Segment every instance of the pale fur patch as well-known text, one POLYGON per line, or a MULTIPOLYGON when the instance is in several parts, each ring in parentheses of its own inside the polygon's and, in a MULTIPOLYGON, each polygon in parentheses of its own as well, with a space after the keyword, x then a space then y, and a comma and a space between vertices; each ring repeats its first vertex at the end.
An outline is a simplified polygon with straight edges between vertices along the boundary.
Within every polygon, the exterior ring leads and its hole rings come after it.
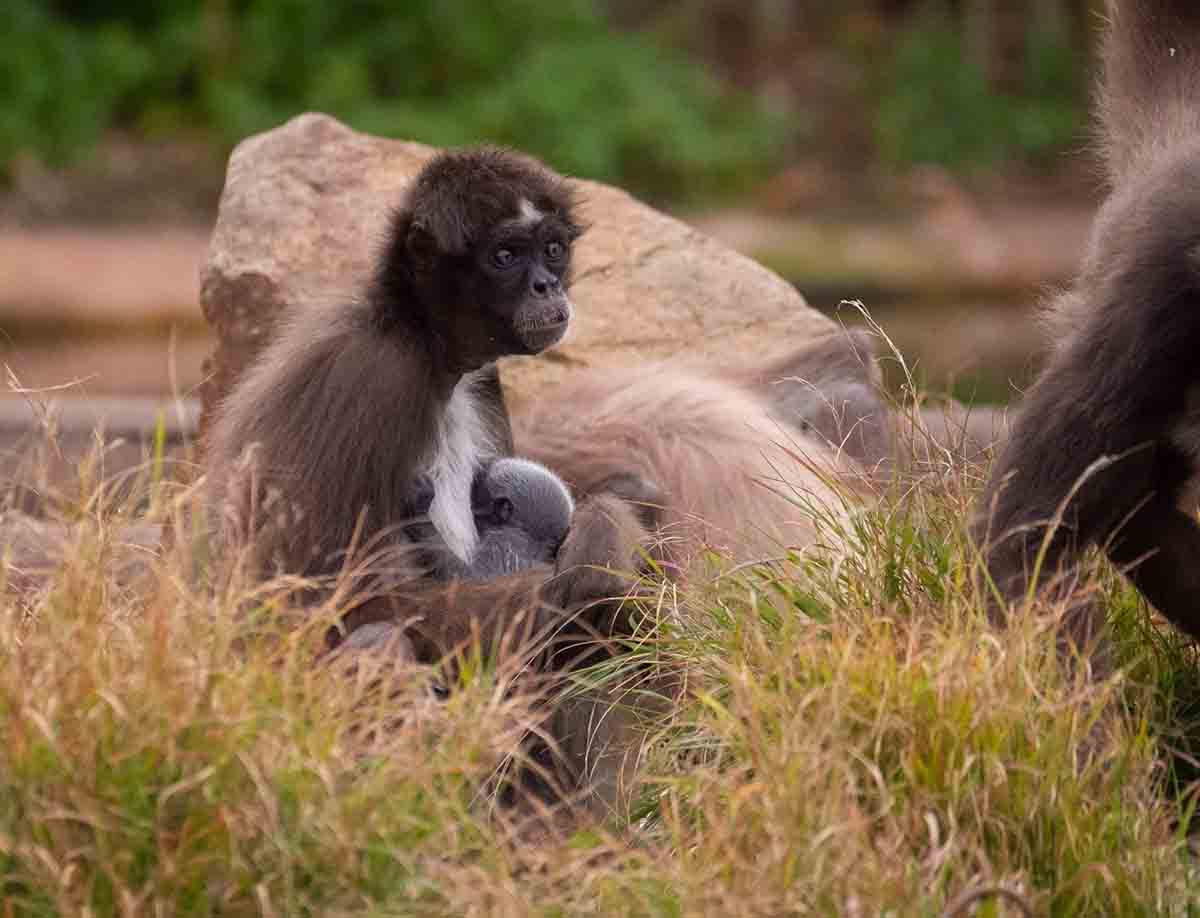
POLYGON ((434 494, 429 513, 430 520, 452 553, 465 563, 469 563, 477 547, 478 537, 471 505, 471 488, 476 471, 485 461, 496 453, 496 448, 481 412, 474 389, 476 374, 467 374, 457 384, 447 405, 433 459, 427 470, 433 486, 434 494))
POLYGON ((519 222, 526 224, 533 225, 538 223, 542 220, 544 215, 527 199, 521 198, 519 206, 519 222))
POLYGON ((665 550, 673 562, 685 565, 704 556, 702 549, 714 548, 734 563, 776 556, 785 548, 805 548, 817 542, 834 546, 850 514, 842 488, 852 483, 853 462, 822 443, 779 423, 756 396, 724 381, 664 364, 589 374, 587 382, 564 386, 552 399, 515 417, 518 448, 551 467, 602 478, 612 470, 634 470, 659 486, 665 495, 662 522, 665 550))

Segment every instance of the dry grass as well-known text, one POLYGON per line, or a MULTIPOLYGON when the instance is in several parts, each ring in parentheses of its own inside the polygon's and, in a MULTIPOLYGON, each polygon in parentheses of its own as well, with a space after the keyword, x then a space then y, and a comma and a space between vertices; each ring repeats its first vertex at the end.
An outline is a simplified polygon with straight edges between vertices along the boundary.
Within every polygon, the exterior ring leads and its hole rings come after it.
POLYGON ((635 659, 683 676, 686 692, 648 734, 630 815, 530 843, 493 803, 491 778, 517 751, 533 702, 512 693, 509 675, 481 660, 461 668, 448 699, 438 699, 426 669, 346 673, 313 665, 321 628, 301 626, 271 598, 202 587, 203 551, 184 523, 190 494, 151 456, 135 488, 106 490, 102 463, 91 464, 58 512, 70 522, 58 560, 35 591, 11 589, 0 612, 0 898, 3 915, 762 915, 1191 915, 1200 885, 1186 842, 1188 760, 1180 757, 1200 695, 1188 647, 1152 626, 1133 596, 1103 569, 1088 580, 1109 602, 1122 669, 1100 680, 1059 661, 1049 637, 1057 610, 1033 606, 1003 636, 987 627, 973 583, 964 523, 979 471, 935 462, 919 483, 854 516, 847 531, 828 535, 851 548, 740 570, 682 593, 664 587, 631 656, 591 677, 623 679, 635 659), (171 549, 153 553, 120 544, 130 523, 162 524, 175 531, 171 549), (140 558, 137 577, 121 558, 140 558))

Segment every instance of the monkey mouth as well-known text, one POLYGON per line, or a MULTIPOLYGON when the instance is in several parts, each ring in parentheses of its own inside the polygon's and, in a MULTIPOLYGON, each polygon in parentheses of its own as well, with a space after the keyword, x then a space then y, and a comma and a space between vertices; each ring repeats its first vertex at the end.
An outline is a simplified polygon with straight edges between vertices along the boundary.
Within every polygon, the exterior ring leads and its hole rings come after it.
POLYGON ((519 330, 517 334, 521 342, 530 354, 536 354, 558 343, 565 336, 570 320, 564 320, 519 330))

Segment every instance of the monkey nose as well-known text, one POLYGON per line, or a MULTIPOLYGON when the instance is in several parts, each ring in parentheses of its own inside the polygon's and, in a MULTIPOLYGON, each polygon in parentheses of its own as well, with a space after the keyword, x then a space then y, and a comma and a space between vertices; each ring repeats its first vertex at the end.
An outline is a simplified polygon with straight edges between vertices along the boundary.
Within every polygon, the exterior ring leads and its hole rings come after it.
POLYGON ((560 285, 558 279, 552 276, 535 279, 532 283, 532 289, 534 294, 540 297, 545 297, 557 291, 560 285))

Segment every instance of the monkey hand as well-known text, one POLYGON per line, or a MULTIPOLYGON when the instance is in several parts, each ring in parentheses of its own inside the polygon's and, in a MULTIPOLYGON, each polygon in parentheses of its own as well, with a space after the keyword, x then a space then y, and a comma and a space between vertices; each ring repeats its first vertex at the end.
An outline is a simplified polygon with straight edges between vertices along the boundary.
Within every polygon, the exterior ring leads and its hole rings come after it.
POLYGON ((644 528, 650 532, 660 528, 663 502, 663 496, 660 488, 651 480, 634 472, 618 472, 604 479, 587 492, 592 495, 607 494, 614 495, 631 504, 644 528))
POLYGON ((636 583, 647 535, 633 506, 621 498, 611 494, 596 494, 581 501, 574 513, 569 531, 557 555, 554 573, 543 589, 543 598, 560 609, 577 614, 576 620, 583 628, 596 632, 602 637, 631 633, 632 625, 625 602, 636 583))

